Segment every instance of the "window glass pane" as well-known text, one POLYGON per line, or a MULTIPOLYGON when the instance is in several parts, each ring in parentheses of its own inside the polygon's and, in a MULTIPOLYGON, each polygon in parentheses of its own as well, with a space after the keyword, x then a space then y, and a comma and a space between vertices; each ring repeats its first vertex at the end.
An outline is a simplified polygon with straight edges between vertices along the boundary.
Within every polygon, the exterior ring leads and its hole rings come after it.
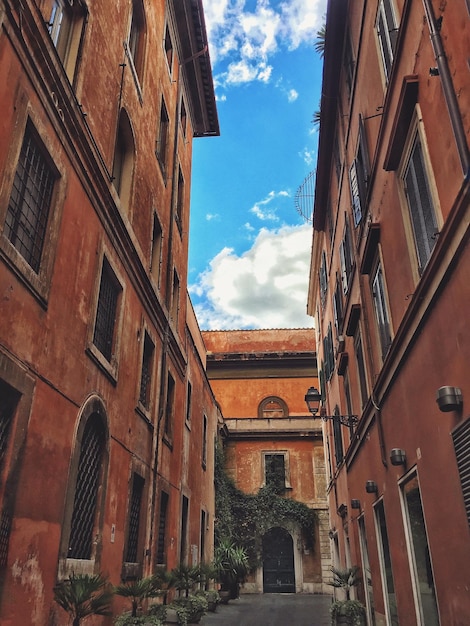
POLYGON ((386 521, 383 501, 380 501, 375 508, 376 517, 380 543, 382 576, 385 589, 386 601, 389 623, 394 626, 398 626, 398 621, 396 601, 390 551, 386 521))
POLYGON ((426 531, 418 479, 416 475, 403 486, 403 490, 408 520, 408 526, 412 555, 412 567, 418 595, 419 607, 423 626, 439 626, 439 622, 434 583, 430 554, 426 531))
POLYGON ((4 232, 6 236, 35 272, 39 271, 54 182, 54 175, 43 154, 40 146, 28 124, 23 142, 14 180, 5 222, 4 232))
POLYGON ((381 266, 378 264, 372 283, 372 294, 378 329, 381 347, 382 357, 385 357, 391 342, 390 325, 387 306, 386 303, 385 288, 381 266))
POLYGON ((265 470, 265 485, 271 487, 277 492, 285 491, 284 490, 286 486, 285 481, 285 459, 284 454, 264 454, 265 470))

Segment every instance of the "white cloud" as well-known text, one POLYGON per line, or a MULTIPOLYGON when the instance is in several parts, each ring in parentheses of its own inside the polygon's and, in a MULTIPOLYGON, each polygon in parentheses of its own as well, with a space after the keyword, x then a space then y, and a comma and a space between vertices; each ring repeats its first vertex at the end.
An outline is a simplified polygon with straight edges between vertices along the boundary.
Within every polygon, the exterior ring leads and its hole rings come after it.
POLYGON ((282 46, 292 50, 304 43, 311 45, 323 21, 327 0, 258 0, 252 10, 247 10, 248 0, 204 0, 205 18, 210 46, 211 57, 214 68, 228 61, 228 67, 215 76, 217 85, 239 84, 254 81, 269 82, 272 72, 272 66, 269 60, 282 46))
POLYGON ((299 155, 308 166, 312 165, 314 163, 316 156, 316 151, 314 150, 310 150, 306 147, 305 146, 303 150, 299 155))
POLYGON ((268 193, 267 197, 260 201, 256 202, 254 206, 250 208, 250 212, 252 213, 261 220, 265 221, 268 220, 275 221, 279 221, 279 218, 276 214, 276 208, 272 209, 268 209, 267 206, 271 203, 277 198, 282 197, 289 197, 289 192, 282 190, 279 192, 272 191, 268 193))
POLYGON ((208 221, 216 220, 219 221, 220 219, 220 215, 216 213, 214 214, 208 213, 205 218, 207 222, 208 221))
POLYGON ((201 329, 260 328, 280 328, 313 327, 313 319, 306 315, 306 307, 312 236, 311 226, 285 226, 276 230, 261 229, 251 248, 239 257, 232 248, 225 248, 213 258, 208 269, 198 276, 197 283, 190 287, 189 291, 202 301, 195 304, 195 310, 201 329))
POLYGON ((299 95, 297 91, 294 89, 290 89, 288 92, 288 100, 289 102, 293 102, 297 99, 299 95))

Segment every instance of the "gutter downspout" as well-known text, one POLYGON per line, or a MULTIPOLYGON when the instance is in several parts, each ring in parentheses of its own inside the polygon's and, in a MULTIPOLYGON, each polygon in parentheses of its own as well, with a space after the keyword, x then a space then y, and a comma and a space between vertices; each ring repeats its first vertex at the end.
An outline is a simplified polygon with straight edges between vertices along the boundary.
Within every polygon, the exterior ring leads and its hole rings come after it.
POLYGON ((452 79, 439 30, 436 23, 431 0, 423 0, 424 8, 430 31, 430 38, 442 83, 444 96, 448 110, 453 131, 456 142, 462 168, 464 175, 467 175, 470 165, 470 155, 459 107, 453 84, 452 79))

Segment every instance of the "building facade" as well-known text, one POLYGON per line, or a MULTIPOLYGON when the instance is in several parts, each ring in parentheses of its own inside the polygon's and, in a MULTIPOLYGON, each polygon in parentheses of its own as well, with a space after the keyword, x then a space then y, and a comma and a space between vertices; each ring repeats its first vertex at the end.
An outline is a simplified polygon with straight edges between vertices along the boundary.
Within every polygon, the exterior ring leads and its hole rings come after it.
POLYGON ((192 138, 213 136, 219 132, 201 0, 159 2, 91 0, 0 1, 0 111, 0 289, 2 296, 0 323, 0 620, 2 624, 62 624, 63 616, 53 602, 53 585, 70 573, 108 573, 112 584, 151 573, 158 564, 173 568, 181 561, 192 563, 211 559, 213 527, 213 441, 220 415, 204 372, 204 349, 186 292, 192 138))
POLYGON ((364 579, 358 596, 367 604, 368 624, 459 625, 469 622, 470 596, 462 581, 470 579, 469 400, 468 365, 470 346, 466 309, 470 297, 469 208, 470 163, 468 146, 470 101, 468 54, 470 47, 470 7, 467 1, 441 2, 434 0, 385 0, 350 2, 328 1, 313 232, 313 246, 308 310, 315 319, 321 397, 325 429, 332 550, 336 565, 343 567, 359 564, 364 579), (341 424, 340 415, 358 417, 352 432, 341 424))
POLYGON ((267 485, 275 472, 280 471, 283 495, 304 503, 317 512, 317 522, 312 544, 302 534, 300 527, 295 523, 280 522, 263 535, 261 565, 244 585, 244 592, 332 592, 326 584, 330 563, 324 456, 321 429, 315 426, 305 406, 304 397, 307 388, 317 380, 313 330, 293 329, 290 330, 214 331, 202 332, 207 351, 207 374, 224 416, 224 440, 226 471, 240 490, 248 494, 255 494, 262 486, 267 485))

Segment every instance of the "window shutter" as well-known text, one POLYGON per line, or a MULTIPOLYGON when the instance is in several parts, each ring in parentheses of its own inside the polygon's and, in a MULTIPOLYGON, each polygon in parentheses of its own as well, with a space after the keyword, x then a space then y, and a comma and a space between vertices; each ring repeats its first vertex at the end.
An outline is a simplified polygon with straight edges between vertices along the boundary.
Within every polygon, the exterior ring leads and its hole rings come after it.
POLYGON ((356 226, 360 223, 362 216, 361 200, 360 193, 359 182, 358 177, 359 175, 356 158, 351 165, 349 172, 350 184, 350 188, 352 200, 352 204, 354 220, 354 225, 356 226))
POLYGON ((452 434, 458 468, 463 496, 465 508, 469 525, 470 525, 470 419, 467 419, 464 423, 455 430, 452 434))

